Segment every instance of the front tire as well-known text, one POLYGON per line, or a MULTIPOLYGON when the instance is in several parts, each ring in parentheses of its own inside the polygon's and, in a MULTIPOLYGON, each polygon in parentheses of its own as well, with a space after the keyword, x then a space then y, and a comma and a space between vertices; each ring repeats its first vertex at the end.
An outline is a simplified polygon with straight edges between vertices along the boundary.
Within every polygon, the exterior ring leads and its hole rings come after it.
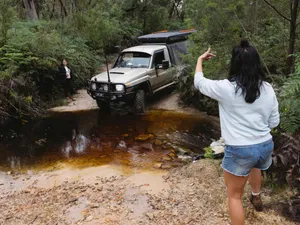
POLYGON ((98 108, 99 106, 100 111, 107 112, 111 111, 110 110, 110 108, 109 103, 106 103, 102 101, 98 100, 96 100, 97 104, 98 108))
POLYGON ((143 90, 138 90, 135 96, 134 103, 133 107, 135 114, 144 114, 145 112, 145 91, 143 90))

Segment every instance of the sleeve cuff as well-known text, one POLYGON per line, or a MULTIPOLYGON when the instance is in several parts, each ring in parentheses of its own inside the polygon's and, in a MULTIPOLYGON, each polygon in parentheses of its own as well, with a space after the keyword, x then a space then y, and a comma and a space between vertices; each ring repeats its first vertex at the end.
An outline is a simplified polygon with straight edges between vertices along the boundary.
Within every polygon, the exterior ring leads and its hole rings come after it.
POLYGON ((195 75, 204 76, 203 72, 196 72, 195 75))

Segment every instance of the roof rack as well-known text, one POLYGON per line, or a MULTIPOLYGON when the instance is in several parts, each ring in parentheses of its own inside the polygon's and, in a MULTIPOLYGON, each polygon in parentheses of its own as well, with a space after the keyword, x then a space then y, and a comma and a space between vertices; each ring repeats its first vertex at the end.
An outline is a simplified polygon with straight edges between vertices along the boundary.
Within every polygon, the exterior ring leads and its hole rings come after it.
POLYGON ((197 31, 194 29, 186 29, 188 30, 170 31, 166 30, 155 32, 151 34, 145 35, 138 37, 139 38, 137 39, 143 43, 170 43, 182 41, 187 40, 187 38, 189 37, 187 36, 197 31))

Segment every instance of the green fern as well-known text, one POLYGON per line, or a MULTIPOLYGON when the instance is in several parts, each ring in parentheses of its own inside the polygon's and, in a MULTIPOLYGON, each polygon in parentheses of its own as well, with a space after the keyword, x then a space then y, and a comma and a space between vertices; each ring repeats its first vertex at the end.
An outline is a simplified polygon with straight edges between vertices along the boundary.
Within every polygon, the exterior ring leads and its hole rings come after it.
POLYGON ((214 159, 215 155, 214 157, 213 151, 211 147, 207 147, 203 149, 205 153, 204 156, 205 158, 214 159))
POLYGON ((292 133, 296 132, 300 130, 300 59, 298 56, 297 59, 295 69, 295 73, 289 77, 283 86, 279 97, 281 117, 281 127, 285 130, 292 133))
POLYGON ((300 67, 298 71, 289 78, 284 84, 282 88, 282 90, 280 96, 284 98, 294 97, 297 96, 299 97, 300 95, 300 67))

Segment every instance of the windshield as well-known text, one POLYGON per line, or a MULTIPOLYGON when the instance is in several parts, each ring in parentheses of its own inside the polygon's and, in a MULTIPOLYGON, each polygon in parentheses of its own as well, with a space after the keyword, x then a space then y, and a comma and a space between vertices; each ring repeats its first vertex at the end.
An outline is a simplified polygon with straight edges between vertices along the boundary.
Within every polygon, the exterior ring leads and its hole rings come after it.
POLYGON ((151 55, 147 54, 148 53, 134 52, 123 52, 119 57, 114 67, 120 67, 125 68, 123 67, 130 68, 149 68, 150 61, 151 55))

